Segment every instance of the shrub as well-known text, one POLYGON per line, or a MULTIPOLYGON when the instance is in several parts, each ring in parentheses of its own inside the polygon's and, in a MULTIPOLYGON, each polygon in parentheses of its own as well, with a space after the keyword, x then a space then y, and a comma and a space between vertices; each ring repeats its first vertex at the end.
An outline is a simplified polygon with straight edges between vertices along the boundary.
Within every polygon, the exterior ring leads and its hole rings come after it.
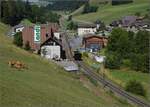
POLYGON ((89 2, 88 4, 87 2, 86 5, 85 4, 84 9, 82 13, 85 14, 86 13, 97 12, 98 8, 98 6, 90 6, 89 2))
POLYGON ((88 57, 88 53, 87 52, 83 52, 83 56, 88 57))
POLYGON ((76 30, 77 28, 77 24, 72 21, 68 23, 70 24, 67 25, 67 29, 70 30, 76 30))
POLYGON ((132 3, 134 1, 132 0, 112 0, 112 5, 116 5, 125 4, 132 3))
POLYGON ((20 31, 18 34, 17 32, 14 36, 14 38, 13 42, 16 46, 20 47, 24 46, 23 45, 22 33, 20 31))
POLYGON ((122 63, 122 59, 119 55, 115 53, 113 53, 109 54, 111 53, 107 54, 105 63, 105 67, 108 68, 112 69, 116 69, 120 68, 120 67, 122 63))
POLYGON ((135 80, 131 80, 128 82, 127 83, 125 87, 125 90, 132 93, 143 96, 146 96, 146 91, 143 87, 143 85, 139 82, 135 80))

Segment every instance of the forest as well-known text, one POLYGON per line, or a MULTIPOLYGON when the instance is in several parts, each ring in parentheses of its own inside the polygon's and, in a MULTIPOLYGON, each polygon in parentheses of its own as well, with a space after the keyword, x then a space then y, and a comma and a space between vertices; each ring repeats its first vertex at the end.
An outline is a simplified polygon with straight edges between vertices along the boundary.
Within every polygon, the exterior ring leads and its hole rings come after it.
POLYGON ((105 65, 107 68, 114 69, 118 69, 122 67, 123 66, 129 67, 137 71, 141 71, 145 73, 148 73, 149 71, 149 45, 150 33, 147 31, 140 31, 136 34, 130 31, 128 32, 120 28, 117 28, 112 31, 111 35, 108 40, 108 45, 106 49, 106 61, 105 65))
POLYGON ((19 24, 21 20, 26 19, 30 20, 33 23, 41 23, 52 22, 56 22, 58 23, 60 17, 59 15, 55 13, 50 10, 49 10, 45 7, 39 7, 36 5, 31 5, 29 1, 28 0, 25 2, 20 0, 14 1, 9 0, 7 1, 3 1, 1 4, 1 20, 3 23, 8 24, 12 26, 19 24))

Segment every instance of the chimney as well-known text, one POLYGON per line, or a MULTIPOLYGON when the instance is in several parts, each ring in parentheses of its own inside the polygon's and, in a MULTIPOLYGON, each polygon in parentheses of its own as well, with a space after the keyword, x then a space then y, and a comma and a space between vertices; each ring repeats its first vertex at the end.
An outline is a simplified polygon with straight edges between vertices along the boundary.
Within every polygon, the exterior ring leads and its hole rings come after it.
POLYGON ((51 30, 51 37, 54 38, 54 33, 52 27, 51 30))

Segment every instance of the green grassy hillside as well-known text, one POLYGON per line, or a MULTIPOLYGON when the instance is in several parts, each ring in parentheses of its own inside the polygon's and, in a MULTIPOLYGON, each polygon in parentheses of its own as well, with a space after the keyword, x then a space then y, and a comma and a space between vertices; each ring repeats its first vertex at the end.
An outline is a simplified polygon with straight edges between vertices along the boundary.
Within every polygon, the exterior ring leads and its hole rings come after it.
MULTIPOLYGON (((105 72, 101 64, 97 62, 89 57, 87 57, 83 55, 83 61, 88 65, 92 67, 95 71, 96 72, 102 75, 104 72, 106 76, 106 77, 113 81, 115 83, 124 88, 129 81, 132 80, 136 80, 140 82, 141 82, 144 87, 144 88, 146 91, 146 97, 137 96, 143 98, 144 100, 148 102, 149 100, 150 102, 150 79, 149 77, 150 75, 145 73, 135 71, 130 69, 126 67, 122 68, 117 70, 117 69, 112 70, 110 69, 105 69, 105 72), (99 71, 99 72, 96 71, 100 70, 99 71), (99 67, 101 68, 98 68, 99 67)), ((100 54, 104 55, 104 54, 102 51, 100 54)))
POLYGON ((57 66, 54 64, 43 59, 38 56, 25 51, 13 45, 11 39, 5 36, 4 32, 6 32, 8 27, 0 23, 0 107, 105 107, 125 107, 129 106, 112 98, 108 94, 103 92, 99 93, 101 95, 97 97, 94 93, 84 86, 82 82, 73 74, 65 72, 62 68, 57 66), (11 60, 17 60, 21 61, 27 65, 29 69, 19 70, 15 69, 8 66, 8 61, 10 61, 11 60))
MULTIPOLYGON (((137 12, 143 13, 142 14, 146 12, 146 11, 150 6, 150 1, 148 0, 134 0, 134 2, 130 4, 120 5, 116 6, 112 6, 109 2, 108 4, 103 6, 101 4, 99 7, 98 11, 94 13, 82 14, 75 16, 74 19, 75 21, 79 21, 83 20, 89 22, 93 22, 98 19, 99 19, 105 22, 106 23, 110 23, 112 21, 120 18, 127 15, 133 15, 137 12)), ((99 2, 97 0, 93 1, 95 0, 92 0, 91 3, 94 3, 99 2)))

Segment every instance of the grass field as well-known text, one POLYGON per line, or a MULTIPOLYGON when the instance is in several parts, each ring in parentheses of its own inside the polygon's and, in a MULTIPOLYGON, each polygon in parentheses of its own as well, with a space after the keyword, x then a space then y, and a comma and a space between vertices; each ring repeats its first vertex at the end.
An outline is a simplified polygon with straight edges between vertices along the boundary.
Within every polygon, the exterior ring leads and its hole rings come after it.
POLYGON ((147 96, 146 97, 148 98, 146 98, 149 102, 150 100, 150 89, 149 91, 150 87, 150 75, 148 74, 143 73, 130 70, 126 69, 122 69, 120 70, 108 70, 107 75, 108 77, 123 87, 124 87, 127 82, 131 80, 136 80, 142 83, 147 92, 147 96))
POLYGON ((71 73, 66 72, 60 67, 48 61, 43 59, 38 56, 25 51, 22 49, 18 48, 12 44, 12 40, 9 38, 5 36, 4 32, 8 31, 7 30, 7 26, 3 24, 0 23, 0 107, 130 107, 130 105, 125 104, 116 100, 107 94, 103 92, 104 93, 100 93, 100 96, 97 96, 87 88, 84 86, 82 82, 81 83, 79 79, 77 79, 77 75, 75 75, 71 73), (27 65, 29 69, 19 70, 15 69, 8 66, 8 61, 11 60, 17 60, 21 61, 27 65))
MULTIPOLYGON (((108 23, 112 22, 112 21, 120 18, 127 15, 133 15, 137 12, 143 13, 142 14, 147 12, 147 10, 150 6, 150 1, 148 0, 134 0, 134 2, 130 4, 121 5, 115 6, 110 5, 112 4, 108 4, 103 6, 99 6, 99 7, 98 11, 94 13, 82 14, 74 16, 74 21, 79 21, 79 22, 83 20, 83 21, 92 22, 97 21, 95 20, 99 19, 103 21, 108 24, 108 23)), ((97 0, 94 1, 97 2, 97 0)))
POLYGON ((93 68, 94 71, 100 74, 106 73, 104 74, 111 80, 119 85, 123 87, 125 87, 126 83, 131 80, 136 80, 142 83, 147 92, 147 94, 146 98, 143 99, 150 101, 150 89, 149 91, 150 87, 150 74, 147 74, 139 72, 134 71, 127 68, 123 68, 119 70, 117 70, 105 69, 105 72, 101 64, 99 64, 95 61, 93 60, 89 57, 87 57, 83 56, 83 59, 85 63, 93 68), (95 68, 94 69, 93 64, 95 64, 99 65, 99 68, 95 68))

